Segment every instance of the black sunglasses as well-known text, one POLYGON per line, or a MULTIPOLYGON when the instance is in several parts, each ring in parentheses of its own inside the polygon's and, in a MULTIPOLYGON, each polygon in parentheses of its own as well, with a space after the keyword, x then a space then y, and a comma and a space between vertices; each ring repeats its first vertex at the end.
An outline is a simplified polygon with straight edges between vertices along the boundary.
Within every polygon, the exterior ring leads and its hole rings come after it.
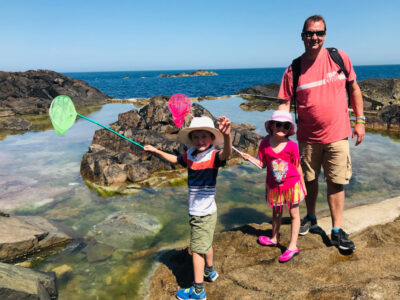
POLYGON ((322 31, 304 31, 302 34, 306 37, 312 37, 315 33, 317 36, 318 37, 323 37, 326 33, 326 31, 324 30, 322 31))
POLYGON ((288 122, 284 122, 274 121, 275 126, 276 128, 280 128, 282 125, 285 130, 290 130, 292 126, 292 124, 288 122))

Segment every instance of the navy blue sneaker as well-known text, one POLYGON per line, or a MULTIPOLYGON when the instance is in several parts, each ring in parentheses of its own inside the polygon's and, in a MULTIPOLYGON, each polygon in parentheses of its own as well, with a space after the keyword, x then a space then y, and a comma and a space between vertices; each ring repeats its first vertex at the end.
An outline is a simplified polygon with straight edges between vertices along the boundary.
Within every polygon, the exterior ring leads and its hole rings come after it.
POLYGON ((311 232, 315 231, 318 227, 317 221, 315 220, 310 220, 306 215, 301 221, 299 233, 299 235, 305 235, 309 232, 311 232))
POLYGON ((355 250, 356 248, 354 242, 349 239, 348 234, 341 229, 340 228, 338 233, 331 232, 331 243, 336 246, 340 249, 345 250, 355 250))
POLYGON ((213 282, 219 277, 219 274, 217 273, 215 269, 213 269, 210 273, 206 274, 207 273, 204 273, 204 277, 206 281, 213 282))
POLYGON ((206 300, 206 293, 204 289, 198 294, 195 291, 194 287, 192 285, 190 288, 186 289, 179 289, 177 292, 176 297, 181 300, 196 299, 206 300))

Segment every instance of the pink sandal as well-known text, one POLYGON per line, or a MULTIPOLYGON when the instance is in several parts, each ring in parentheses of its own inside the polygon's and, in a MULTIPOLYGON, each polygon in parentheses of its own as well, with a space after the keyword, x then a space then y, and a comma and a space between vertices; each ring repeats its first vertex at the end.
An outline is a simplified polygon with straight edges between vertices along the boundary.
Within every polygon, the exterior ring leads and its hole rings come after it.
POLYGON ((283 263, 288 261, 292 259, 294 256, 298 255, 300 251, 298 247, 297 249, 293 250, 291 250, 287 249, 281 256, 280 255, 279 262, 283 263))
POLYGON ((261 245, 268 246, 274 246, 276 247, 278 245, 279 241, 275 242, 270 239, 269 237, 265 236, 260 236, 259 235, 258 240, 261 245))

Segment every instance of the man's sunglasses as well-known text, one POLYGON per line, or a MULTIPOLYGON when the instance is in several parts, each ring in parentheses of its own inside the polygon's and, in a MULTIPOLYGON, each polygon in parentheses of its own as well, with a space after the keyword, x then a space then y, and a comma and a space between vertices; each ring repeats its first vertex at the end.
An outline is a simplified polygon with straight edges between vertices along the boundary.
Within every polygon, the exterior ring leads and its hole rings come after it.
POLYGON ((275 126, 276 128, 280 128, 282 125, 285 130, 290 130, 292 126, 292 124, 288 122, 284 122, 274 121, 275 126))
POLYGON ((306 37, 312 37, 315 33, 317 36, 318 37, 323 37, 326 33, 326 31, 324 30, 322 31, 304 31, 302 34, 306 37))

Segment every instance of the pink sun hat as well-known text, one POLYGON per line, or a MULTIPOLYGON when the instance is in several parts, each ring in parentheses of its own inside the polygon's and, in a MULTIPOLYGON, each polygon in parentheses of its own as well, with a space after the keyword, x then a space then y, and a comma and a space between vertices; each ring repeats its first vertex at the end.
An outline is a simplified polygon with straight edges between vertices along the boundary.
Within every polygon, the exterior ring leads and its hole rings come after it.
POLYGON ((289 131, 288 135, 290 136, 295 134, 295 125, 293 121, 292 117, 290 113, 284 110, 277 110, 273 112, 271 120, 266 121, 265 124, 265 128, 268 133, 271 134, 269 130, 269 126, 271 121, 286 122, 288 122, 292 124, 291 128, 289 131))

